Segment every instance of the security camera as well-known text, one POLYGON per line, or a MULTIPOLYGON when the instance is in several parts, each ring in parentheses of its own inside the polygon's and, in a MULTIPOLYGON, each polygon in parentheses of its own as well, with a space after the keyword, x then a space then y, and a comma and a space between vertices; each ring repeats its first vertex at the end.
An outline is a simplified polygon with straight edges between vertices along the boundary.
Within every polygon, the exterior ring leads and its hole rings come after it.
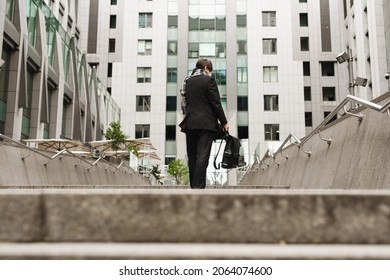
POLYGON ((389 80, 390 76, 390 73, 388 72, 386 73, 385 74, 385 79, 389 80))

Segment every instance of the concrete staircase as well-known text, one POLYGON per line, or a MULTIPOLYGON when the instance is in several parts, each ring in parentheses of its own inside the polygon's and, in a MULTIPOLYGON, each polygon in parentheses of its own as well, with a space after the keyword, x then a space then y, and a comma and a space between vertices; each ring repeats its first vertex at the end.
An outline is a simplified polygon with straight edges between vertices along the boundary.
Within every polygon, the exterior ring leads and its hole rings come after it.
POLYGON ((114 187, 101 187, 60 188, 0 189, 0 259, 390 259, 390 190, 290 190, 286 187, 254 186, 250 188, 192 190, 181 188, 174 189, 151 187, 136 188, 114 187))

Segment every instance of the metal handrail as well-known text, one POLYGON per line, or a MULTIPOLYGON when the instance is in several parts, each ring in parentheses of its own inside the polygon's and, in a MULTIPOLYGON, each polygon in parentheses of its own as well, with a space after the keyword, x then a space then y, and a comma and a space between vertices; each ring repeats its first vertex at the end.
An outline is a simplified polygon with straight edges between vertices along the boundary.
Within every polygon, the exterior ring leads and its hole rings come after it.
MULTIPOLYGON (((311 138, 316 134, 321 132, 321 129, 348 103, 353 102, 357 103, 363 106, 381 113, 388 112, 390 117, 390 101, 383 105, 382 106, 372 102, 360 98, 352 95, 347 95, 347 97, 329 114, 327 116, 312 132, 301 140, 292 133, 291 132, 276 152, 271 155, 268 149, 260 162, 264 162, 265 158, 271 157, 275 158, 277 154, 282 153, 284 147, 291 138, 295 139, 296 143, 292 142, 290 144, 296 145, 300 148, 311 138)), ((348 114, 357 117, 361 120, 363 116, 345 112, 348 114)), ((332 139, 325 139, 320 136, 322 140, 326 141, 329 145, 332 139)), ((311 152, 307 152, 303 151, 310 156, 311 152)))

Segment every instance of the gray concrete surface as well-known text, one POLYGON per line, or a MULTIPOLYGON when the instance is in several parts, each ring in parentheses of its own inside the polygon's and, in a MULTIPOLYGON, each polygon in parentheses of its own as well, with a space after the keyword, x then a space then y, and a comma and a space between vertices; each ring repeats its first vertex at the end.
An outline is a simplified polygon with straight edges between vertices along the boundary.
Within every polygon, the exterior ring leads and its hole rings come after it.
POLYGON ((373 260, 386 260, 390 259, 390 245, 340 245, 334 244, 326 245, 254 244, 195 244, 149 243, 145 244, 123 243, 43 243, 24 244, 0 243, 0 259, 70 259, 140 259, 144 260, 149 259, 172 259, 176 260, 185 259, 203 260, 204 259, 224 260, 251 259, 257 260, 264 259, 275 259, 290 260, 299 259, 320 260, 329 259, 340 260, 338 259, 373 260))
POLYGON ((124 190, 87 189, 83 190, 0 190, 0 242, 38 241, 55 242, 164 242, 195 243, 276 243, 301 244, 390 244, 390 190, 358 190, 354 191, 330 190, 186 190, 146 190, 142 189, 124 190))
MULTIPOLYGON (((390 151, 389 147, 390 141, 390 116, 386 113, 382 113, 361 107, 356 113, 365 115, 360 123, 356 117, 344 115, 333 124, 325 128, 320 135, 315 135, 300 148, 294 145, 287 146, 282 153, 277 155, 275 159, 268 158, 264 161, 270 166, 263 164, 254 166, 251 171, 247 173, 240 183, 244 185, 288 185, 292 188, 344 189, 390 189, 390 151), (319 137, 326 138, 332 138, 332 143, 329 145, 319 137), (310 157, 302 151, 311 151, 310 157), (287 155, 288 159, 282 156, 287 155)), ((381 97, 378 103, 383 104, 390 100, 390 93, 381 97)))

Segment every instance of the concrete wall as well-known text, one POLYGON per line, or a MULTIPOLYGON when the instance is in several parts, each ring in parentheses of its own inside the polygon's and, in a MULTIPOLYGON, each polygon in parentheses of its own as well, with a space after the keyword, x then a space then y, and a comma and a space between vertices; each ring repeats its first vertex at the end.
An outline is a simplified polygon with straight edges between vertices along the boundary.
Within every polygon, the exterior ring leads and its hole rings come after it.
MULTIPOLYGON (((390 189, 390 165, 389 161, 390 155, 389 145, 390 141, 390 132, 389 128, 390 118, 387 113, 382 113, 360 107, 357 111, 365 115, 360 123, 356 117, 344 115, 320 133, 323 138, 333 138, 332 143, 329 145, 316 134, 300 148, 294 145, 287 146, 281 154, 276 155, 275 160, 270 157, 264 160, 264 163, 254 165, 241 181, 241 185, 288 185, 292 188, 316 188, 321 189, 325 188, 358 189, 390 189), (310 157, 303 151, 311 151, 310 157), (287 159, 282 155, 289 155, 287 159)), ((375 100, 382 105, 390 100, 390 92, 375 100)))
POLYGON ((90 185, 125 185, 129 186, 138 185, 149 185, 141 175, 126 167, 122 167, 116 171, 114 167, 102 162, 92 167, 88 164, 74 157, 69 156, 65 156, 51 160, 33 152, 29 152, 28 150, 0 143, 0 188, 7 186, 21 187, 26 186, 30 187, 37 186, 67 186, 90 185), (45 166, 46 162, 50 162, 45 166), (21 159, 27 156, 24 160, 21 159))

